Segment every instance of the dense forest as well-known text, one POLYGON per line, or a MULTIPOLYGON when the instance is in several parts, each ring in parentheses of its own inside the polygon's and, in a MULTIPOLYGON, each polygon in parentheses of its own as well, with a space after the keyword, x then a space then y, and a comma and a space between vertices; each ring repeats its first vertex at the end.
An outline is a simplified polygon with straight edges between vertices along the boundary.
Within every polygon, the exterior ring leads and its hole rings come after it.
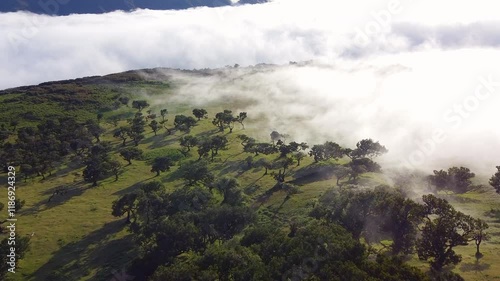
MULTIPOLYGON (((345 144, 335 139, 314 143, 303 142, 286 133, 254 125, 258 117, 234 100, 197 106, 171 98, 182 82, 172 78, 171 71, 143 70, 147 78, 134 71, 102 77, 93 77, 50 83, 1 91, 0 157, 4 163, 3 182, 7 182, 8 167, 15 167, 17 190, 16 210, 19 214, 16 253, 21 262, 19 271, 26 270, 21 280, 119 280, 117 270, 129 280, 465 280, 456 269, 463 259, 462 249, 470 249, 477 271, 482 271, 481 260, 499 249, 490 247, 484 254, 483 242, 496 239, 488 227, 491 222, 496 225, 500 211, 487 206, 479 216, 455 207, 469 195, 488 196, 500 191, 500 169, 484 181, 466 166, 452 166, 422 173, 406 170, 388 180, 378 159, 389 153, 391 148, 370 137, 351 144, 345 144), (64 224, 75 229, 75 238, 58 239, 59 230, 44 234, 57 240, 52 252, 40 254, 47 242, 39 239, 43 229, 57 222, 44 214, 57 209, 59 218, 67 217, 64 224), (116 237, 92 232, 98 229, 97 222, 111 225, 116 237), (69 222, 77 214, 89 219, 84 222, 69 222), (32 229, 29 223, 35 221, 41 229, 32 229), (157 102, 159 95, 166 96, 167 102, 157 102), (29 264, 29 258, 44 260, 29 264), (139 91, 147 91, 149 96, 139 95, 139 91)), ((3 220, 0 228, 2 253, 8 252, 7 221, 3 220)), ((218 75, 212 71, 183 72, 190 75, 218 75)), ((4 254, 0 274, 7 275, 7 259, 4 254)), ((8 208, 2 203, 0 209, 8 208)))

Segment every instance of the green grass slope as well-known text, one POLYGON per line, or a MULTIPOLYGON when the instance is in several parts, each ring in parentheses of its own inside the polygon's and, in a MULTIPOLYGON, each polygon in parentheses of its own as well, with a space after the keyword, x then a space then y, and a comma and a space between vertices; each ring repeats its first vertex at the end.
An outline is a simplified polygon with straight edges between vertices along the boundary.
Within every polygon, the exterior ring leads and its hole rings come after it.
MULTIPOLYGON (((101 124, 106 130, 101 140, 112 142, 115 156, 124 166, 124 171, 117 181, 112 176, 100 182, 96 188, 85 182, 82 176, 83 166, 75 159, 68 157, 43 181, 40 176, 25 182, 18 176, 17 183, 17 196, 26 202, 18 216, 17 229, 18 234, 31 237, 31 249, 19 263, 18 273, 8 275, 9 280, 22 281, 55 280, 110 280, 124 269, 138 253, 134 252, 132 236, 128 232, 123 218, 116 218, 111 215, 111 203, 122 195, 135 190, 143 183, 154 180, 159 180, 172 190, 182 186, 183 182, 176 172, 178 165, 157 177, 151 171, 149 161, 158 156, 174 153, 180 148, 177 140, 185 134, 179 131, 170 136, 163 128, 156 137, 146 126, 146 138, 138 145, 145 153, 143 160, 133 160, 130 166, 115 154, 122 142, 111 136, 115 126, 105 121, 115 117, 121 117, 118 125, 125 124, 125 119, 133 114, 133 110, 124 106, 118 107, 113 104, 118 97, 126 96, 132 99, 142 98, 145 92, 150 97, 160 96, 169 102, 165 105, 153 104, 151 108, 157 115, 162 107, 168 108, 169 112, 167 124, 172 127, 174 114, 191 115, 192 106, 188 101, 180 102, 170 98, 182 83, 162 73, 155 76, 153 70, 144 70, 151 75, 146 78, 134 71, 101 77, 92 77, 44 84, 0 91, 0 119, 8 128, 13 120, 19 121, 17 127, 32 126, 42 119, 73 116, 82 121, 95 117, 98 112, 105 114, 101 124), (68 192, 52 196, 58 188, 65 188, 68 192)), ((290 197, 283 191, 270 192, 276 181, 269 175, 264 176, 264 168, 247 167, 246 159, 250 154, 244 153, 237 135, 243 133, 250 136, 270 134, 257 127, 255 118, 250 111, 245 131, 237 123, 233 133, 219 133, 209 119, 202 119, 192 130, 190 134, 200 136, 223 134, 230 140, 227 148, 209 165, 216 176, 233 176, 238 179, 248 202, 265 218, 277 220, 284 225, 291 221, 306 216, 320 195, 329 188, 336 187, 336 178, 309 176, 298 179, 290 177, 286 180, 300 186, 300 192, 290 197)), ((446 195, 456 208, 466 213, 485 220, 489 223, 491 238, 481 246, 484 257, 476 264, 474 246, 457 247, 457 252, 463 255, 463 261, 453 269, 467 280, 500 280, 500 211, 490 211, 499 208, 499 195, 490 190, 483 190, 460 195, 446 195)), ((246 101, 228 100, 224 103, 205 105, 211 117, 223 108, 235 108, 246 101)), ((364 174, 360 180, 367 185, 376 185, 385 182, 379 174, 364 174)), ((292 168, 296 173, 312 166, 313 160, 307 156, 301 164, 292 168)), ((427 270, 428 265, 414 258, 411 263, 427 270)), ((3 172, 0 176, 0 183, 7 187, 7 175, 3 172)), ((0 202, 7 202, 5 189, 0 194, 0 202)), ((188 158, 180 160, 198 159, 195 149, 188 158)), ((0 220, 6 219, 6 211, 0 215, 0 220)), ((195 75, 207 75, 201 71, 195 75)))

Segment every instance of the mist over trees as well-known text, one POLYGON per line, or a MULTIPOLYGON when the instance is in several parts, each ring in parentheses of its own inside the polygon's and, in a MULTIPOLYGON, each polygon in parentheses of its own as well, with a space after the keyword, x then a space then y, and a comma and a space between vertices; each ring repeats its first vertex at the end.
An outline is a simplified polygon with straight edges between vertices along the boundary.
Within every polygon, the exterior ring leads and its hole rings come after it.
MULTIPOLYGON (((263 140, 251 136, 251 121, 246 131, 244 122, 250 121, 246 111, 235 115, 227 109, 211 117, 206 109, 193 109, 193 117, 179 114, 168 122, 166 109, 160 109, 161 122, 156 121, 155 109, 146 101, 133 100, 132 105, 135 110, 112 126, 98 120, 78 121, 74 119, 47 120, 33 127, 13 124, 14 133, 6 129, 2 144, 2 160, 8 153, 9 164, 19 166, 24 181, 38 177, 46 179, 66 161, 73 161, 81 165, 81 180, 92 187, 114 180, 120 183, 131 169, 144 166, 141 171, 155 173, 141 178, 141 182, 118 194, 109 208, 110 216, 123 219, 138 254, 126 270, 140 280, 401 280, 461 280, 447 270, 448 266, 458 264, 462 258, 456 248, 471 245, 475 247, 477 260, 483 256, 481 245, 491 237, 487 223, 457 210, 443 197, 451 192, 461 194, 475 190, 475 174, 465 167, 451 167, 446 170, 436 170, 425 178, 436 193, 412 198, 405 191, 404 186, 368 185, 368 181, 384 171, 377 159, 390 151, 385 146, 370 138, 360 140, 352 149, 333 140, 312 144, 296 140, 290 135, 273 131, 263 140), (304 186, 315 192, 301 211, 283 219, 282 206, 303 200, 304 186), (406 262, 412 256, 428 263, 432 272, 426 273, 406 262), (282 195, 283 201, 262 206, 274 194, 282 195), (247 183, 262 180, 262 187, 247 183), (258 174, 259 179, 247 178, 251 173, 258 174), (199 128, 210 128, 201 133, 199 128), (147 117, 142 113, 147 108, 147 117)), ((489 181, 490 185, 500 193, 500 165, 489 181)), ((121 99, 120 104, 128 104, 129 100, 121 99)))

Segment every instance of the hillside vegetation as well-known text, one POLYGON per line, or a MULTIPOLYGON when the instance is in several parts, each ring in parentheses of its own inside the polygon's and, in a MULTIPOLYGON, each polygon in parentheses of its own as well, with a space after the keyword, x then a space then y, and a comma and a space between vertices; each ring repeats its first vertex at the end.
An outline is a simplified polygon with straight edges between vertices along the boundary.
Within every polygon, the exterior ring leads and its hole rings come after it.
MULTIPOLYGON (((0 178, 6 189, 0 195, 1 221, 0 238, 7 238, 7 187, 11 181, 8 167, 15 171, 18 263, 15 274, 7 273, 6 259, 0 267, 7 280, 381 280, 500 280, 500 271, 496 265, 500 260, 500 210, 498 206, 500 187, 500 171, 494 175, 477 175, 465 167, 445 167, 438 171, 387 171, 376 162, 379 156, 390 153, 391 148, 369 138, 347 145, 340 145, 334 138, 325 142, 304 143, 287 134, 262 125, 261 117, 246 110, 252 101, 230 97, 215 101, 199 96, 197 100, 179 98, 179 91, 189 80, 189 75, 224 79, 224 71, 214 70, 186 71, 166 69, 151 69, 55 82, 0 91, 0 134, 2 143, 1 158, 5 166, 0 178)), ((273 66, 261 66, 252 71, 264 71, 273 66)), ((4 239, 1 250, 9 250, 4 239)))

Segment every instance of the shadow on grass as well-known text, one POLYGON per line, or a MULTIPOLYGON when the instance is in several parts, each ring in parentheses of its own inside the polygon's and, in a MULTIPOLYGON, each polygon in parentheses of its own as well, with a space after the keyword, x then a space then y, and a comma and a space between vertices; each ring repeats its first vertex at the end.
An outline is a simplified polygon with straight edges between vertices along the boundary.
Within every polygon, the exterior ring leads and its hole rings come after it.
POLYGON ((45 198, 29 208, 20 210, 20 214, 33 214, 38 212, 47 210, 52 208, 63 204, 68 201, 73 197, 82 195, 87 188, 84 188, 84 184, 80 182, 81 183, 65 184, 59 185, 45 191, 40 194, 50 197, 45 198))
POLYGON ((173 134, 163 133, 165 134, 159 134, 156 136, 152 136, 140 142, 144 144, 149 144, 147 149, 153 149, 162 147, 174 144, 179 142, 180 136, 177 136, 173 134))
POLYGON ((498 223, 500 223, 500 209, 492 209, 488 211, 483 214, 488 217, 495 219, 493 221, 493 222, 498 223))
POLYGON ((477 199, 464 197, 461 197, 460 194, 443 194, 441 197, 445 198, 447 200, 451 203, 482 203, 482 201, 477 199))
POLYGON ((219 171, 218 176, 223 176, 227 174, 239 171, 240 173, 243 169, 244 171, 249 169, 245 169, 247 164, 243 161, 239 160, 234 160, 236 161, 225 161, 221 164, 216 166, 213 170, 215 171, 219 171))
POLYGON ((142 185, 147 181, 153 178, 155 178, 155 175, 153 175, 153 176, 147 179, 145 179, 135 183, 134 184, 127 187, 118 191, 115 192, 111 195, 117 195, 122 196, 126 194, 131 193, 139 189, 141 185, 142 185))
POLYGON ((460 267, 460 270, 463 272, 470 272, 475 271, 473 272, 478 272, 486 270, 490 268, 490 264, 484 263, 483 263, 476 261, 477 262, 469 263, 462 263, 460 267))
POLYGON ((101 228, 88 234, 79 241, 67 244, 53 254, 52 258, 35 272, 31 277, 33 281, 40 281, 45 280, 58 281, 79 280, 96 270, 96 276, 90 280, 112 280, 114 272, 118 271, 129 263, 134 258, 135 254, 131 249, 133 249, 133 243, 130 235, 117 240, 110 241, 114 235, 122 230, 125 225, 123 220, 118 220, 106 224, 101 228))
POLYGON ((216 134, 220 132, 220 130, 218 129, 212 129, 210 130, 209 130, 199 133, 195 135, 196 137, 201 139, 209 137, 216 134))
POLYGON ((294 178, 290 183, 298 185, 303 185, 312 183, 331 179, 334 175, 335 171, 338 166, 337 164, 314 163, 307 166, 299 168, 295 171, 294 178))

